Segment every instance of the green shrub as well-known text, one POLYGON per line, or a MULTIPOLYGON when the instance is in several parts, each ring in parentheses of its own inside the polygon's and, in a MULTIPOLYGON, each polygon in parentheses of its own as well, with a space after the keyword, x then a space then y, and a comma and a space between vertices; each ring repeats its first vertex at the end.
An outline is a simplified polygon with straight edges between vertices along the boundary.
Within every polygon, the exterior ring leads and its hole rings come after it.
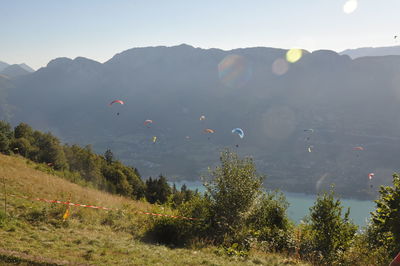
POLYGON ((250 158, 240 159, 237 154, 225 149, 221 154, 220 160, 222 165, 210 172, 210 180, 205 183, 206 188, 211 201, 210 209, 212 220, 213 233, 219 242, 226 241, 226 236, 231 236, 234 240, 236 234, 242 235, 242 231, 246 225, 246 221, 251 212, 252 207, 261 193, 263 176, 257 174, 253 160, 250 158))
POLYGON ((393 186, 381 186, 379 191, 380 197, 375 201, 376 205, 376 208, 372 215, 371 223, 367 231, 368 241, 374 248, 385 248, 390 257, 394 257, 400 249, 400 177, 396 172, 393 176, 393 186))
POLYGON ((349 219, 350 210, 349 208, 342 218, 342 208, 340 199, 335 200, 333 190, 330 191, 332 192, 319 195, 314 205, 310 209, 310 216, 308 220, 306 220, 307 225, 304 226, 305 242, 301 247, 309 249, 307 250, 301 250, 301 253, 306 255, 306 257, 311 257, 320 263, 327 264, 334 264, 339 263, 342 259, 344 252, 350 248, 357 230, 357 226, 352 223, 349 219))

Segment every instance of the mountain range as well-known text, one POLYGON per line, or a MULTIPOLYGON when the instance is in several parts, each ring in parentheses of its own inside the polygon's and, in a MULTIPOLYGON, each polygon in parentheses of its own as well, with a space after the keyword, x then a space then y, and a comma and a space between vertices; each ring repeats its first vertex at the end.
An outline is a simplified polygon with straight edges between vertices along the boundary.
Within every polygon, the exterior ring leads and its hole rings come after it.
POLYGON ((34 69, 33 69, 24 63, 20 64, 16 64, 10 65, 7 63, 0 61, 0 74, 9 78, 14 78, 19 76, 28 74, 34 72, 34 69))
POLYGON ((341 54, 348 55, 353 59, 361 57, 372 56, 377 56, 396 55, 400 55, 400 45, 396 45, 398 46, 378 47, 367 47, 352 49, 348 49, 341 52, 339 53, 341 54))
POLYGON ((92 144, 95 151, 102 153, 109 147, 120 160, 138 168, 144 177, 163 174, 172 180, 199 180, 200 176, 207 174, 207 169, 218 164, 220 150, 229 147, 244 156, 252 156, 260 172, 267 175, 265 183, 268 187, 297 192, 316 193, 334 183, 339 194, 349 197, 368 198, 375 194, 379 184, 390 184, 392 172, 399 170, 398 153, 400 149, 400 71, 400 55, 354 58, 327 50, 308 52, 303 49, 301 59, 293 64, 286 61, 287 50, 262 47, 228 50, 195 48, 184 44, 179 46, 134 48, 121 52, 103 64, 86 58, 57 58, 35 72, 4 81, 0 96, 1 117, 15 124, 24 121, 38 129, 52 132, 67 143, 92 144), (238 126, 244 130, 245 136, 242 140, 230 131, 238 126), (125 104, 108 104, 114 100, 123 100, 125 104), (154 120, 147 128, 143 122, 148 119, 154 120), (375 172, 375 179, 367 179, 370 172, 375 172), (216 133, 203 133, 208 128, 216 133), (158 138, 153 144, 153 136, 158 138), (363 150, 355 150, 362 145, 363 150), (202 114, 206 120, 199 119, 202 114))

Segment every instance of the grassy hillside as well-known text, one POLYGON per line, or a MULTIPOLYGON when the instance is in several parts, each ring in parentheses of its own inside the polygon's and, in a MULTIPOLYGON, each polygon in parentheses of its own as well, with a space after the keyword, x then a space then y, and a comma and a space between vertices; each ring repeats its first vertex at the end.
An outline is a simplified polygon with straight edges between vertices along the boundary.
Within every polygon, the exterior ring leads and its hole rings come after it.
POLYGON ((4 213, 4 191, 2 185, 0 197, 1 204, 0 217, 0 264, 41 265, 66 265, 70 264, 79 265, 257 265, 303 265, 292 259, 276 254, 268 254, 252 250, 247 258, 229 257, 220 253, 217 248, 200 243, 193 243, 191 248, 186 249, 174 248, 152 244, 150 240, 145 240, 144 235, 145 231, 156 217, 140 214, 136 211, 146 211, 169 214, 174 213, 170 210, 159 206, 112 195, 92 189, 82 187, 55 176, 36 170, 38 165, 22 158, 0 155, 0 178, 5 178, 7 194, 20 195, 50 199, 115 208, 120 211, 109 211, 77 207, 71 207, 71 216, 65 221, 61 220, 66 208, 66 205, 34 201, 8 196, 7 201, 7 218, 4 213))

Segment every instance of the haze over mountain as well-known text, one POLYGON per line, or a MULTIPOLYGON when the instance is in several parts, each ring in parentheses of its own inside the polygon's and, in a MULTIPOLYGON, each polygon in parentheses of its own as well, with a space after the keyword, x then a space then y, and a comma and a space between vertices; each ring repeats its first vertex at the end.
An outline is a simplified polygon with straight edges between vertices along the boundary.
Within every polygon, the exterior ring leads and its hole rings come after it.
POLYGON ((1 71, 8 66, 10 65, 4 62, 0 61, 0 71, 1 71))
POLYGON ((398 170, 398 153, 400 146, 400 104, 400 56, 366 57, 353 60, 348 56, 325 50, 303 53, 303 58, 291 65, 284 60, 287 50, 261 47, 229 50, 193 48, 187 44, 171 47, 157 47, 135 48, 119 53, 103 64, 83 57, 54 59, 46 66, 31 74, 18 77, 7 91, 6 108, 13 124, 25 122, 41 130, 49 130, 69 143, 92 143, 95 150, 102 153, 110 147, 118 158, 137 167, 144 177, 164 174, 171 179, 196 180, 207 171, 207 167, 218 163, 219 150, 229 146, 241 155, 252 155, 260 171, 267 174, 266 185, 284 190, 313 193, 334 183, 338 192, 349 197, 366 197, 374 193, 378 184, 390 183, 392 172, 398 170), (231 129, 241 127, 246 134, 243 140, 232 134, 231 129), (124 105, 107 105, 114 99, 124 100, 124 105), (155 122, 148 128, 142 124, 148 118, 155 122), (203 134, 205 128, 215 129, 215 134, 203 134), (368 181, 369 172, 375 172, 375 179, 368 181), (354 146, 364 146, 364 151, 355 151, 354 146), (198 119, 201 115, 207 116, 203 122, 198 119), (152 142, 152 136, 157 136, 157 143, 152 142), (314 128, 313 134, 303 130, 314 128))
POLYGON ((361 57, 370 56, 377 56, 396 55, 400 55, 400 46, 398 45, 399 46, 379 47, 367 47, 352 49, 348 49, 341 52, 340 53, 340 54, 344 55, 348 55, 353 59, 361 57))
POLYGON ((20 76, 26 75, 32 72, 30 72, 26 70, 22 67, 20 65, 14 64, 15 65, 10 65, 5 68, 1 71, 0 72, 1 75, 4 75, 10 78, 14 78, 20 76))
POLYGON ((14 78, 21 75, 26 75, 26 74, 34 72, 34 69, 33 69, 24 63, 20 64, 16 64, 10 65, 7 63, 0 61, 0 75, 4 75, 10 78, 14 78))

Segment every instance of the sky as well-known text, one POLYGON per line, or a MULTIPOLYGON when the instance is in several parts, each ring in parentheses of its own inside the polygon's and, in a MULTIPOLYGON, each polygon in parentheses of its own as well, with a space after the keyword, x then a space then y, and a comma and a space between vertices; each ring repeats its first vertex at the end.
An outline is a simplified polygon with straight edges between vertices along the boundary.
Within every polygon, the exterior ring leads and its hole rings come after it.
POLYGON ((348 0, 204 0, 198 1, 188 0, 12 0, 2 0, 0 11, 0 60, 9 64, 24 63, 36 69, 46 66, 50 60, 60 57, 74 58, 81 56, 101 62, 107 61, 115 54, 134 47, 156 46, 160 45, 171 46, 185 43, 195 47, 228 49, 261 46, 267 47, 288 48, 298 47, 311 51, 321 49, 330 49, 338 52, 350 48, 389 46, 400 45, 394 38, 400 31, 400 0, 352 0, 344 13, 344 6, 348 0), (353 12, 349 13, 355 5, 356 1, 357 7, 353 12))

